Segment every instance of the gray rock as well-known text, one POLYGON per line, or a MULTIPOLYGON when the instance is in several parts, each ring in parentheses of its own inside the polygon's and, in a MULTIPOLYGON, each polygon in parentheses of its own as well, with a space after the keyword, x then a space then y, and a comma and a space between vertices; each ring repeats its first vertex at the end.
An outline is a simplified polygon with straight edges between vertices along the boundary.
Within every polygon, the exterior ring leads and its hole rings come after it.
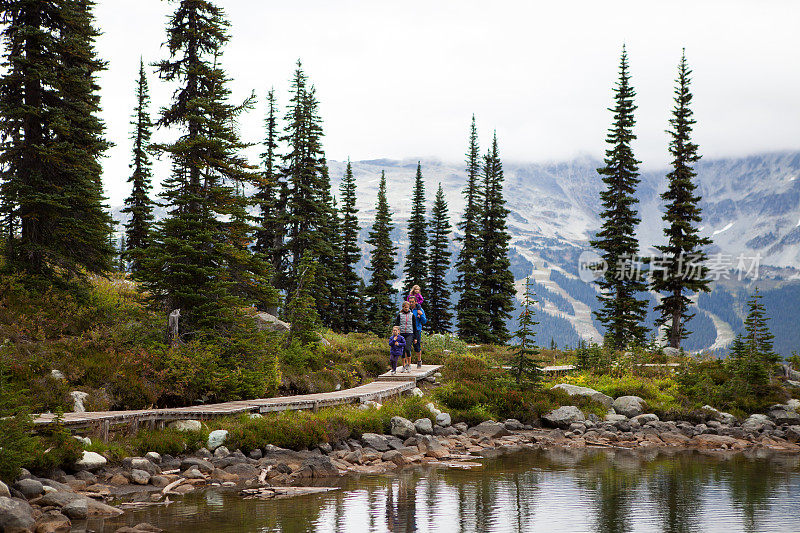
POLYGON ((463 433, 467 431, 469 427, 468 426, 465 422, 459 422, 453 426, 459 433, 463 433))
POLYGON ((199 469, 197 466, 192 466, 183 472, 183 476, 187 479, 204 479, 207 477, 199 469))
POLYGON ((785 437, 789 442, 798 443, 800 442, 800 425, 793 425, 788 427, 785 431, 785 437))
POLYGON ((439 459, 450 456, 449 450, 444 446, 434 437, 430 435, 422 435, 418 440, 418 449, 421 454, 439 459))
POLYGON ((797 412, 800 408, 800 400, 792 398, 786 402, 786 406, 789 410, 797 412))
POLYGON ((390 448, 387 438, 382 435, 377 434, 373 433, 366 433, 362 435, 361 439, 364 444, 380 452, 387 452, 390 448))
POLYGON ((395 436, 386 436, 387 443, 390 448, 394 450, 397 450, 405 446, 403 441, 395 436))
POLYGON ((89 451, 83 451, 82 457, 74 464, 75 470, 96 470, 106 465, 107 463, 107 459, 98 453, 89 451))
POLYGON ((80 442, 84 447, 86 447, 91 446, 92 442, 90 438, 78 435, 74 435, 73 438, 80 442))
POLYGON ((623 396, 614 400, 613 405, 612 403, 615 412, 626 416, 630 418, 644 413, 644 409, 646 405, 645 401, 641 398, 637 396, 623 396))
POLYGON ((9 489, 7 485, 1 481, 0 482, 0 497, 3 497, 10 498, 11 496, 9 489))
POLYGON ((412 395, 416 397, 423 397, 424 395, 423 391, 418 387, 415 387, 412 391, 412 395))
POLYGON ((557 428, 566 429, 573 423, 576 422, 584 421, 585 417, 581 411, 576 406, 563 406, 548 413, 541 418, 548 426, 557 428))
POLYGON ((504 426, 510 431, 518 431, 523 430, 525 426, 519 420, 513 419, 508 419, 504 421, 504 426))
POLYGON ((751 432, 758 432, 766 429, 770 429, 774 428, 774 424, 766 415, 760 414, 753 414, 742 423, 742 428, 746 431, 751 432))
POLYGON ((663 353, 668 357, 675 357, 681 355, 682 351, 681 349, 676 348, 668 346, 663 348, 662 349, 663 353))
POLYGON ((559 389, 564 391, 571 396, 580 396, 587 397, 608 407, 612 406, 613 400, 611 397, 593 389, 585 387, 567 384, 558 384, 551 388, 554 389, 559 389))
POLYGON ((335 477, 339 475, 339 471, 331 461, 329 457, 320 455, 307 458, 302 464, 299 471, 306 469, 311 471, 311 477, 315 478, 330 477, 335 477))
POLYGON ((214 465, 210 462, 204 459, 197 458, 191 457, 187 457, 182 460, 180 464, 180 470, 183 471, 188 469, 192 467, 195 467, 202 472, 209 474, 214 471, 214 465))
POLYGON ((202 423, 198 420, 180 420, 169 423, 169 427, 178 431, 200 431, 202 427, 202 423))
POLYGON ((146 458, 138 457, 131 457, 129 458, 125 458, 122 463, 124 467, 130 470, 136 469, 144 471, 151 475, 156 475, 161 473, 161 469, 146 458))
POLYGON ((436 424, 442 427, 446 427, 450 426, 452 421, 449 413, 441 412, 436 415, 436 424))
POLYGON ((285 332, 291 330, 291 324, 283 321, 271 314, 263 312, 265 313, 259 313, 255 315, 257 329, 278 332, 285 332))
POLYGON ((143 485, 147 485, 150 481, 151 476, 147 471, 137 469, 133 469, 130 473, 131 480, 134 484, 143 485))
POLYGON ((429 435, 433 433, 433 426, 429 418, 422 418, 414 421, 414 426, 417 433, 429 435))
POLYGON ((457 435, 458 431, 452 426, 444 427, 438 425, 434 427, 433 434, 437 436, 443 436, 447 437, 457 435))
POLYGON ((79 480, 86 481, 87 485, 91 485, 97 483, 97 476, 88 471, 79 471, 75 473, 75 478, 79 480))
POLYGON ((36 504, 43 507, 47 506, 62 507, 76 500, 86 499, 86 497, 72 492, 46 492, 41 498, 37 500, 36 504))
POLYGON ((485 421, 470 429, 469 434, 485 435, 491 438, 497 438, 511 434, 510 433, 503 424, 489 420, 490 421, 485 421))
POLYGON ((648 414, 643 414, 633 417, 632 421, 636 421, 643 426, 650 422, 658 422, 659 420, 658 416, 654 414, 648 414))
POLYGON ((737 422, 736 417, 728 413, 720 411, 716 409, 709 405, 704 405, 701 409, 707 413, 712 419, 720 422, 726 424, 733 424, 737 422))
POLYGON ((223 446, 219 446, 214 450, 213 455, 216 458, 223 458, 227 457, 231 454, 227 447, 223 446))
POLYGON ((213 430, 209 435, 207 443, 207 450, 213 451, 222 446, 227 438, 228 434, 228 430, 213 430))
POLYGON ((247 463, 239 463, 227 467, 223 470, 230 474, 235 474, 243 478, 247 478, 256 477, 261 471, 255 466, 247 463))
POLYGON ((65 515, 74 520, 83 520, 87 519, 89 514, 88 501, 86 498, 79 498, 65 505, 61 508, 61 512, 65 515))
POLYGON ((161 463, 162 459, 162 457, 159 453, 155 452, 149 452, 145 454, 144 458, 157 465, 161 463))
POLYGON ((33 510, 27 502, 3 496, 0 496, 0 531, 7 532, 22 533, 33 532, 35 523, 33 517, 33 510))
POLYGON ((72 525, 70 519, 57 510, 50 510, 43 513, 40 517, 36 519, 36 533, 58 533, 71 531, 71 527, 72 525))
POLYGON ((204 447, 199 449, 195 452, 195 456, 206 460, 209 460, 213 457, 212 453, 206 448, 204 447))
POLYGON ((20 479, 12 486, 26 497, 24 498, 31 499, 39 496, 45 493, 44 485, 40 481, 33 479, 20 479))
POLYGON ((787 380, 786 383, 793 387, 800 388, 800 381, 794 380, 787 380))
POLYGON ((391 434, 402 439, 410 438, 416 434, 416 430, 414 424, 409 420, 402 417, 396 416, 391 419, 390 423, 391 431, 390 429, 391 434))
POLYGON ((786 424, 793 425, 800 425, 800 415, 792 410, 785 409, 781 407, 782 408, 773 408, 768 411, 768 416, 775 424, 780 425, 786 424))
MULTIPOLYGON (((262 458, 263 454, 260 448, 257 448, 252 450, 247 454, 250 459, 258 460, 262 458)), ((329 444, 325 443, 324 446, 327 446, 327 450, 322 448, 323 445, 320 445, 320 449, 325 453, 330 453, 332 449, 329 444)))
POLYGON ((577 422, 569 425, 569 431, 574 435, 580 435, 584 434, 586 430, 586 426, 583 423, 577 422))
POLYGON ((60 370, 54 369, 52 371, 51 369, 50 377, 58 381, 66 381, 66 378, 64 374, 60 370))
POLYGON ((612 413, 608 413, 604 418, 604 421, 614 423, 622 421, 627 421, 628 419, 629 418, 624 415, 612 413))

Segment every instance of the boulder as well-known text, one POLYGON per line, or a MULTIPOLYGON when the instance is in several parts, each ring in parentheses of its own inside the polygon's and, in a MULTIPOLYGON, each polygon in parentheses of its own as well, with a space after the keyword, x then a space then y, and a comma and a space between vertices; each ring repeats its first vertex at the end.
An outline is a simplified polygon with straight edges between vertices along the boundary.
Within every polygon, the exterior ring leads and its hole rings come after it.
POLYGON ((21 500, 0 496, 0 531, 6 532, 25 533, 33 531, 35 522, 32 516, 33 512, 31 507, 28 503, 21 500))
POLYGON ((442 412, 441 411, 437 409, 433 403, 431 402, 430 402, 426 404, 426 408, 435 416, 442 412))
POLYGON ((391 462, 399 466, 406 464, 405 456, 401 452, 397 450, 389 450, 382 455, 382 460, 387 462, 391 462))
POLYGON ((548 413, 541 418, 548 426, 557 428, 566 429, 573 423, 584 421, 586 416, 575 406, 563 406, 548 413))
POLYGON ((614 400, 612 405, 616 413, 624 415, 630 418, 643 414, 646 404, 644 400, 637 396, 622 396, 614 400))
POLYGON ((770 429, 774 427, 773 423, 766 415, 760 414, 753 414, 742 423, 742 427, 745 431, 752 432, 757 432, 766 429, 770 429))
POLYGON ((800 425, 793 425, 788 427, 785 432, 785 437, 789 442, 796 443, 800 443, 800 425))
POLYGON ((138 457, 123 458, 123 466, 130 470, 139 470, 147 472, 150 475, 156 475, 161 473, 161 469, 146 458, 138 457))
POLYGON ((8 487, 4 482, 0 481, 0 497, 5 497, 10 498, 11 496, 10 492, 8 487))
POLYGON ((788 400, 785 405, 788 409, 789 410, 797 412, 800 408, 800 400, 792 398, 793 399, 788 400))
POLYGON ((39 496, 45 493, 44 485, 40 481, 28 478, 29 479, 20 479, 12 486, 26 497, 24 498, 31 499, 39 496))
POLYGON ((89 451, 83 451, 82 458, 75 462, 74 466, 76 470, 96 470, 103 467, 107 464, 107 459, 98 453, 89 451))
POLYGON ((628 419, 629 418, 624 415, 613 413, 609 413, 604 416, 604 421, 608 422, 615 423, 622 421, 627 421, 628 419))
POLYGON ((416 397, 421 397, 425 395, 419 387, 415 387, 412 392, 412 395, 416 397))
POLYGON ((159 453, 155 452, 149 452, 145 454, 144 458, 157 465, 161 463, 162 459, 162 457, 159 453))
POLYGON ((88 518, 88 502, 86 498, 77 499, 65 505, 61 508, 61 512, 65 515, 74 520, 84 520, 88 518))
POLYGON ((682 350, 680 349, 669 346, 666 347, 662 348, 662 350, 665 356, 670 357, 676 357, 682 354, 682 350))
MULTIPOLYGON (((331 461, 329 457, 320 455, 307 458, 302 464, 298 472, 310 471, 311 475, 307 477, 317 478, 328 477, 334 477, 339 475, 339 471, 331 461)), ((300 477, 305 477, 301 475, 300 477)))
POLYGON ((150 483, 151 475, 146 471, 137 469, 133 469, 130 473, 131 481, 135 484, 142 485, 146 485, 150 483))
POLYGON ((204 459, 197 458, 191 457, 183 458, 180 464, 180 470, 182 471, 190 469, 192 467, 196 467, 199 471, 210 474, 214 469, 214 465, 208 461, 204 459))
POLYGON ((510 431, 519 431, 525 429, 525 425, 517 419, 508 419, 504 421, 504 426, 510 431))
POLYGON ((611 406, 613 402, 613 398, 591 388, 567 384, 559 384, 552 387, 553 390, 558 389, 562 390, 571 396, 580 396, 587 397, 604 405, 607 407, 611 406))
POLYGON ((449 450, 438 441, 435 437, 428 435, 423 435, 418 439, 418 443, 417 445, 420 452, 425 455, 439 459, 450 456, 449 450))
POLYGON ((362 435, 361 439, 364 445, 372 448, 380 452, 387 452, 390 448, 387 438, 382 435, 377 434, 373 433, 366 433, 362 435))
POLYGON ((503 424, 490 420, 481 423, 469 430, 469 434, 476 434, 485 435, 491 438, 497 438, 511 434, 510 433, 503 424))
POLYGON ((723 448, 724 449, 733 448, 739 441, 732 437, 708 434, 696 435, 692 440, 698 447, 717 449, 723 448))
POLYGON ((255 466, 248 463, 238 463, 225 468, 224 471, 229 474, 234 474, 244 479, 247 478, 257 477, 261 470, 255 466))
POLYGON ((55 380, 60 381, 66 381, 66 378, 64 374, 60 370, 54 369, 52 371, 51 369, 50 377, 55 380))
POLYGON ((213 430, 209 435, 207 443, 207 450, 213 451, 222 446, 227 438, 228 434, 228 430, 213 430))
POLYGON ((452 422, 451 415, 448 413, 441 412, 436 415, 436 422, 437 426, 446 427, 450 426, 452 422))
POLYGON ((174 421, 167 426, 178 431, 200 431, 202 427, 200 420, 189 420, 182 420, 174 421))
POLYGON ((73 412, 80 413, 85 412, 84 402, 88 398, 89 394, 85 392, 77 391, 71 391, 70 396, 73 401, 73 412))
POLYGON ((68 533, 73 528, 70 520, 60 512, 55 510, 51 510, 46 512, 36 520, 35 529, 36 533, 68 533))
POLYGON ((74 435, 73 438, 80 442, 84 447, 86 447, 91 446, 92 442, 90 438, 78 435, 74 435))
POLYGON ((290 331, 291 327, 291 324, 283 321, 271 314, 263 312, 255 315, 256 325, 259 330, 265 330, 277 332, 283 332, 290 331))
POLYGON ((434 427, 433 434, 437 436, 444 436, 449 437, 458 434, 458 432, 453 426, 443 427, 438 425, 434 427))
POLYGON ((768 411, 767 416, 777 425, 789 424, 790 425, 796 425, 800 424, 800 414, 798 414, 793 410, 788 409, 783 406, 775 406, 768 411))
POLYGON ((433 433, 433 427, 430 418, 422 418, 414 421, 414 426, 417 433, 429 435, 433 433))
POLYGON ((642 427, 649 422, 658 422, 659 420, 658 416, 654 414, 648 414, 643 414, 633 417, 632 421, 638 422, 642 427))
POLYGON ((390 429, 391 434, 402 439, 406 439, 412 437, 417 433, 414 424, 409 420, 402 417, 396 416, 391 419, 390 423, 391 431, 390 429))

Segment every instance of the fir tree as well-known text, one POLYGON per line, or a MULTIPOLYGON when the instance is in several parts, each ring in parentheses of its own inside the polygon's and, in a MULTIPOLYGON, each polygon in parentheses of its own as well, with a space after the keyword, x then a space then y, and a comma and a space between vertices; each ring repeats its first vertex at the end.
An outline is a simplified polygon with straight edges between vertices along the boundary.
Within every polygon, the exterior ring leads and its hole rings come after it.
MULTIPOLYGON (((265 150, 261 155, 261 176, 257 183, 255 195, 259 210, 259 215, 256 222, 257 228, 254 250, 266 256, 272 267, 273 273, 280 273, 286 270, 285 252, 283 248, 285 232, 284 227, 286 216, 286 201, 288 194, 285 181, 280 179, 277 166, 278 152, 278 134, 276 97, 274 90, 270 89, 267 96, 267 115, 265 121, 266 135, 263 143, 265 150)), ((276 309, 269 309, 275 315, 276 309)))
POLYGON ((426 285, 428 294, 427 307, 428 328, 434 333, 444 333, 450 331, 452 316, 450 309, 450 292, 445 277, 450 265, 449 236, 451 229, 447 206, 442 187, 440 182, 432 209, 429 266, 429 277, 426 285))
POLYGON ((174 173, 164 184, 163 197, 171 208, 169 215, 159 226, 158 239, 150 245, 145 256, 141 277, 152 294, 169 309, 180 308, 184 333, 200 330, 225 330, 232 325, 242 307, 248 304, 266 306, 274 302, 276 295, 269 283, 270 269, 261 256, 251 254, 248 247, 254 233, 247 214, 249 199, 239 192, 243 183, 256 183, 257 177, 241 153, 248 145, 240 140, 237 131, 237 116, 252 105, 252 98, 237 106, 230 104, 226 75, 219 65, 222 46, 228 41, 227 22, 221 9, 206 0, 181 0, 169 21, 167 47, 170 57, 156 64, 162 79, 180 84, 170 105, 162 110, 159 125, 181 131, 180 137, 173 143, 158 145, 158 149, 170 155, 174 173))
POLYGON ((420 162, 418 162, 412 198, 412 209, 408 224, 409 247, 404 268, 405 279, 403 289, 404 297, 409 293, 414 285, 420 285, 423 294, 427 294, 426 285, 428 278, 428 245, 424 182, 420 162))
POLYGON ((313 293, 316 287, 315 276, 317 264, 310 252, 306 252, 303 256, 300 265, 298 283, 287 307, 287 318, 291 321, 290 340, 296 340, 303 345, 308 345, 316 342, 320 338, 314 330, 320 325, 313 293))
POLYGON ((748 351, 755 357, 762 361, 766 368, 770 368, 777 364, 780 358, 775 352, 773 346, 774 335, 770 332, 767 322, 769 319, 766 315, 764 306, 761 302, 762 296, 757 288, 747 303, 748 307, 748 313, 744 322, 745 330, 745 344, 748 351))
POLYGON ((456 327, 458 335, 465 340, 475 342, 486 335, 487 321, 483 311, 480 293, 481 278, 478 262, 481 255, 481 235, 480 226, 483 216, 483 194, 480 181, 481 166, 475 118, 473 114, 467 156, 467 183, 464 190, 465 207, 462 219, 458 225, 461 235, 456 238, 462 244, 456 262, 457 278, 455 288, 460 293, 456 308, 456 327))
POLYGON ((536 357, 541 353, 535 342, 535 333, 532 328, 539 323, 534 320, 534 305, 536 301, 531 282, 528 276, 525 285, 525 291, 522 303, 522 308, 518 322, 518 327, 514 337, 519 341, 514 345, 513 357, 511 363, 511 372, 518 387, 525 385, 536 387, 542 379, 542 371, 539 365, 541 361, 536 357))
POLYGON ((672 170, 667 176, 669 182, 668 189, 660 196, 667 204, 663 219, 667 224, 664 231, 668 244, 656 247, 662 254, 652 268, 651 289, 664 294, 655 310, 661 315, 656 322, 656 326, 666 326, 669 345, 679 349, 681 340, 690 334, 685 325, 694 315, 688 312, 691 301, 688 296, 693 293, 709 291, 708 269, 704 265, 706 257, 703 247, 712 244, 711 239, 699 237, 697 226, 701 221, 700 196, 695 192, 697 187, 694 182, 696 175, 692 165, 699 161, 698 146, 692 142, 690 137, 695 121, 690 107, 692 95, 689 89, 691 72, 687 65, 684 53, 679 65, 675 91, 675 105, 669 131, 671 138, 669 149, 672 159, 672 170))
POLYGON ((349 159, 340 185, 341 205, 341 254, 337 261, 341 268, 341 279, 342 287, 341 294, 337 296, 339 303, 339 311, 341 315, 341 330, 345 333, 358 330, 363 324, 363 309, 361 295, 361 277, 355 272, 355 267, 361 257, 361 250, 358 245, 359 222, 357 216, 358 210, 356 206, 356 184, 349 159))
POLYGON ((608 132, 606 141, 610 146, 606 152, 605 167, 598 169, 607 188, 601 192, 603 210, 600 214, 603 220, 602 228, 590 243, 598 250, 607 267, 598 283, 602 291, 599 298, 603 307, 594 314, 607 329, 606 340, 611 348, 624 348, 632 344, 644 342, 646 329, 642 324, 646 311, 646 300, 637 299, 636 294, 646 289, 646 285, 632 266, 638 253, 638 242, 635 235, 635 228, 640 220, 633 208, 637 201, 634 194, 639 181, 638 162, 634 157, 631 144, 636 137, 633 132, 635 106, 633 102, 635 92, 630 83, 627 54, 623 45, 619 77, 615 91, 615 106, 610 109, 614 114, 614 123, 608 132))
POLYGON ((393 228, 386 192, 386 183, 385 172, 382 172, 378 193, 375 220, 366 242, 373 247, 368 269, 371 273, 371 279, 366 291, 368 299, 368 313, 367 317, 370 328, 375 334, 384 335, 393 318, 395 309, 394 297, 396 293, 392 286, 392 282, 397 278, 394 273, 397 248, 391 240, 391 232, 393 228))
MULTIPOLYGON (((328 199, 330 185, 327 176, 327 168, 321 142, 323 134, 314 87, 309 85, 299 59, 291 84, 291 97, 285 120, 284 135, 279 139, 287 145, 288 151, 283 155, 281 173, 287 188, 286 222, 287 232, 284 248, 287 259, 287 268, 280 281, 280 285, 291 295, 297 282, 299 262, 305 252, 309 251, 318 263, 316 278, 318 288, 324 288, 327 283, 329 265, 323 259, 332 256, 329 243, 325 241, 327 227, 331 213, 328 199)), ((317 294, 318 309, 328 306, 328 294, 317 294)))
POLYGON ((103 138, 104 126, 99 117, 101 103, 96 77, 106 64, 95 56, 94 42, 98 34, 93 25, 92 2, 88 0, 61 1, 7 0, 0 5, 6 26, 3 32, 5 43, 4 73, 0 79, 0 166, 3 170, 0 192, 0 210, 5 226, 7 267, 30 274, 69 278, 84 271, 101 272, 109 270, 115 251, 109 242, 111 218, 104 208, 99 159, 109 145, 103 138))
POLYGON ((508 257, 510 236, 507 229, 506 220, 508 213, 503 195, 503 184, 504 178, 501 160, 499 156, 496 133, 493 138, 492 147, 484 159, 484 201, 481 224, 481 254, 477 260, 481 275, 479 291, 481 306, 488 328, 475 324, 476 330, 480 336, 479 340, 484 343, 505 344, 510 338, 506 323, 514 307, 512 301, 515 294, 514 279, 510 269, 510 261, 508 257))
POLYGON ((133 144, 132 173, 128 180, 132 187, 130 196, 126 199, 125 206, 122 212, 131 215, 125 226, 125 233, 127 240, 125 249, 126 255, 130 260, 130 264, 132 272, 138 272, 141 267, 141 256, 149 244, 151 226, 153 221, 152 202, 149 197, 151 186, 151 165, 149 153, 149 144, 151 136, 152 124, 149 112, 149 106, 150 102, 148 84, 143 61, 140 60, 139 75, 136 86, 136 94, 137 102, 131 124, 134 128, 131 137, 133 144))

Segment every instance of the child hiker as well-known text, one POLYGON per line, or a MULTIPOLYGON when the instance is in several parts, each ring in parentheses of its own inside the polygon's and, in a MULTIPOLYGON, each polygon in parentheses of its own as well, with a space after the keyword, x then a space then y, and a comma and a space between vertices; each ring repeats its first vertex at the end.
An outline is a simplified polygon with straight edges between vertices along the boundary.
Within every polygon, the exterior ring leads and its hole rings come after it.
POLYGON ((409 302, 412 296, 416 299, 416 303, 420 305, 424 302, 424 298, 421 293, 420 285, 414 285, 406 298, 409 302))
POLYGON ((390 364, 392 369, 391 371, 392 375, 396 374, 397 363, 399 358, 403 355, 406 345, 405 338, 400 333, 400 326, 394 326, 392 330, 392 335, 389 339, 390 353, 390 364))
POLYGON ((405 345, 403 355, 403 367, 401 372, 409 372, 411 361, 411 351, 414 340, 414 333, 416 330, 416 322, 408 301, 404 301, 401 309, 396 318, 394 325, 399 327, 400 334, 405 338, 405 345))
MULTIPOLYGON (((413 349, 417 356, 417 369, 422 369, 422 327, 426 324, 427 320, 425 313, 421 305, 422 296, 409 295, 409 306, 414 317, 414 326, 413 349)), ((412 363, 409 359, 409 365, 412 363)))

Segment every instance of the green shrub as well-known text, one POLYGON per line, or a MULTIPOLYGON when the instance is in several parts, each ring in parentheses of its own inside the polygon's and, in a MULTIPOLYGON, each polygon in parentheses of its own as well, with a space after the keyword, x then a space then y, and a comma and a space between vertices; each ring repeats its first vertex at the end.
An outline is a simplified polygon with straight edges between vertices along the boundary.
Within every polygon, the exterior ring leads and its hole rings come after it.
POLYGON ((38 447, 38 439, 32 435, 32 422, 28 414, 19 414, 13 417, 0 418, 0 480, 11 481, 17 477, 21 468, 30 465, 38 447))
POLYGON ((152 451, 162 454, 169 454, 175 456, 186 453, 195 451, 206 445, 209 433, 207 430, 195 431, 181 431, 171 428, 167 428, 160 430, 140 430, 134 438, 131 444, 131 448, 139 455, 143 455, 150 451, 152 451))

